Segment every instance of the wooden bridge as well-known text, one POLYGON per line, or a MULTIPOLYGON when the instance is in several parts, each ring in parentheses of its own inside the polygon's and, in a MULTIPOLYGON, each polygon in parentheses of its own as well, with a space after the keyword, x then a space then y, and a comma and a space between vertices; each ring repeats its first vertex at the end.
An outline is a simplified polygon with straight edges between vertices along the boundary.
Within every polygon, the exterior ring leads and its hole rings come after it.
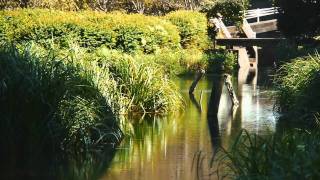
POLYGON ((226 27, 224 23, 222 17, 218 18, 210 19, 210 22, 214 24, 218 31, 218 34, 215 43, 219 45, 228 47, 234 50, 238 51, 238 60, 240 68, 252 68, 256 69, 258 62, 258 47, 269 46, 273 46, 284 40, 284 38, 257 38, 257 34, 269 32, 277 30, 277 19, 265 20, 260 21, 262 18, 274 16, 278 13, 278 8, 265 8, 263 9, 256 9, 250 10, 243 12, 245 17, 242 24, 241 29, 243 37, 238 37, 239 31, 236 26, 232 26, 226 27), (255 19, 255 23, 251 21, 255 19), (250 21, 251 23, 247 22, 250 21))

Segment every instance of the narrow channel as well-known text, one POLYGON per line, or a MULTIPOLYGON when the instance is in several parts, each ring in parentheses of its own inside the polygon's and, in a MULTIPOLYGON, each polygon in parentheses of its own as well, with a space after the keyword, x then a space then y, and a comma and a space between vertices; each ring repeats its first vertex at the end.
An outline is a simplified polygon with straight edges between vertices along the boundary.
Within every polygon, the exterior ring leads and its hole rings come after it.
POLYGON ((261 69, 256 73, 248 73, 239 71, 239 79, 234 77, 234 87, 238 95, 240 103, 239 107, 233 114, 231 110, 231 103, 226 88, 223 87, 218 115, 218 122, 214 122, 207 118, 208 106, 212 87, 212 83, 219 75, 208 75, 200 81, 195 92, 194 98, 190 98, 188 93, 189 87, 193 80, 193 77, 187 77, 176 79, 175 83, 179 88, 186 102, 185 109, 179 116, 146 118, 149 120, 133 119, 135 135, 130 139, 125 139, 117 150, 115 155, 109 167, 101 179, 109 179, 118 180, 122 179, 133 180, 143 180, 152 179, 156 180, 171 179, 195 179, 196 173, 193 167, 193 161, 196 153, 201 152, 208 154, 212 153, 214 149, 219 146, 227 147, 231 144, 233 140, 243 128, 251 132, 259 134, 269 134, 275 131, 276 115, 273 110, 275 102, 272 96, 273 91, 272 84, 270 80, 273 73, 272 67, 267 69, 261 69))

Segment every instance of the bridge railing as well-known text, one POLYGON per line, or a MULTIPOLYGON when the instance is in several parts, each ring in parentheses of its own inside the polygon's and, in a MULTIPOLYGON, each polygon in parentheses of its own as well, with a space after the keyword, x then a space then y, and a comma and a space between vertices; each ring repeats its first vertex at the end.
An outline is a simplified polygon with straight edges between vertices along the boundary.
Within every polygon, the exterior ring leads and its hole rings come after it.
POLYGON ((272 7, 272 8, 254 9, 245 11, 244 12, 245 19, 252 19, 256 18, 258 23, 259 21, 260 23, 260 17, 268 16, 270 15, 274 15, 279 13, 278 10, 280 8, 276 7, 272 7))

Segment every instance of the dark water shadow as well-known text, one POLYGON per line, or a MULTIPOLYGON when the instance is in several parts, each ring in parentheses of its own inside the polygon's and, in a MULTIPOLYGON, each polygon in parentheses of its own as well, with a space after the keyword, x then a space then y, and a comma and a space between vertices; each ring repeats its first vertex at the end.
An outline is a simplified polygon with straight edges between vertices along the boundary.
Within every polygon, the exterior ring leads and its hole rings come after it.
POLYGON ((98 151, 75 153, 69 153, 53 151, 39 146, 37 147, 32 147, 22 141, 18 146, 4 145, 1 141, 0 159, 1 157, 0 166, 1 170, 0 179, 37 179, 55 180, 56 179, 69 179, 74 180, 97 179, 102 176, 104 172, 108 169, 111 161, 115 154, 115 149, 112 147, 106 147, 102 150, 98 151))
POLYGON ((221 146, 220 133, 219 129, 218 114, 220 101, 222 92, 223 84, 223 76, 218 76, 220 77, 214 78, 213 83, 212 92, 209 101, 207 117, 207 119, 209 130, 210 133, 212 146, 214 151, 221 146))
POLYGON ((193 93, 189 93, 189 97, 192 103, 196 108, 200 115, 202 112, 202 108, 200 104, 201 102, 200 101, 198 102, 195 97, 193 93))

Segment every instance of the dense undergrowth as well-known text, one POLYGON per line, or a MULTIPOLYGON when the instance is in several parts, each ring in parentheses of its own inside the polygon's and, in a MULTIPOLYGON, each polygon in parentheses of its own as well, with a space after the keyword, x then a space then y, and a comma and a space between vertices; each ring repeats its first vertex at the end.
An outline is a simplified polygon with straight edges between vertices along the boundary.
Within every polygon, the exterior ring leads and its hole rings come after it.
POLYGON ((209 163, 209 167, 216 169, 213 174, 218 175, 219 179, 318 179, 320 175, 319 167, 320 157, 318 153, 320 146, 319 140, 320 136, 319 131, 292 130, 279 134, 264 137, 254 134, 250 134, 243 130, 234 141, 230 149, 226 150, 223 148, 216 152, 209 163))
POLYGON ((110 79, 108 71, 103 71, 96 66, 88 67, 83 65, 81 61, 75 61, 72 55, 61 58, 57 57, 54 51, 39 52, 34 46, 29 46, 23 49, 18 50, 13 47, 7 47, 2 46, 0 54, 1 58, 0 66, 1 70, 1 92, 0 96, 1 116, 1 142, 6 142, 10 139, 10 144, 18 144, 23 141, 29 142, 34 145, 39 144, 45 144, 51 147, 62 147, 63 149, 76 148, 84 148, 97 145, 101 146, 106 143, 118 143, 122 135, 120 128, 115 115, 119 108, 118 104, 112 103, 114 101, 111 89, 116 87, 116 83, 110 79))
POLYGON ((314 124, 316 119, 313 117, 320 112, 320 107, 319 100, 320 96, 319 92, 320 86, 320 57, 318 53, 314 53, 313 55, 297 58, 288 63, 282 65, 275 78, 275 81, 278 92, 277 97, 278 107, 280 111, 293 119, 293 120, 302 122, 306 124, 314 124))
POLYGON ((31 45, 21 45, 17 47, 3 45, 0 53, 1 57, 1 70, 0 99, 2 126, 3 142, 13 138, 12 143, 18 143, 22 140, 38 143, 48 143, 56 148, 61 147, 65 149, 87 149, 100 147, 107 144, 117 144, 121 140, 123 133, 127 133, 124 122, 120 122, 119 115, 138 112, 142 112, 165 114, 180 108, 182 101, 173 84, 165 78, 162 70, 143 62, 136 62, 129 56, 113 58, 112 53, 105 53, 101 51, 93 53, 89 53, 76 46, 70 49, 46 49, 31 43, 31 45))
POLYGON ((209 47, 209 39, 207 33, 207 20, 204 14, 192 11, 182 11, 172 12, 163 17, 155 17, 136 14, 125 14, 118 12, 106 13, 89 11, 73 12, 39 9, 20 9, 16 10, 8 10, 0 12, 1 69, 0 74, 0 99, 3 139, 5 143, 13 138, 13 144, 23 141, 38 144, 49 144, 49 147, 71 150, 82 150, 100 147, 109 144, 116 144, 120 142, 122 135, 131 133, 130 123, 121 117, 128 115, 134 115, 147 113, 161 115, 179 111, 183 104, 182 98, 169 78, 170 76, 183 74, 215 66, 223 66, 230 70, 235 62, 235 55, 224 51, 206 52, 209 47), (15 133, 18 126, 20 133, 15 133))
MULTIPOLYGON (((223 147, 218 148, 208 165, 212 170, 212 174, 222 179, 226 178, 235 179, 318 179, 320 175, 319 167, 320 157, 318 154, 320 147, 319 120, 320 106, 319 102, 320 76, 320 56, 316 51, 309 55, 295 58, 281 65, 275 76, 276 94, 276 106, 281 115, 277 125, 277 132, 267 135, 251 134, 244 130, 237 136, 231 146, 226 149, 223 147)), ((201 152, 197 157, 197 167, 199 172, 203 165, 201 152)))
POLYGON ((15 43, 24 43, 32 40, 46 48, 53 43, 61 48, 68 48, 70 42, 76 43, 81 47, 85 48, 90 51, 103 47, 120 51, 127 54, 136 55, 149 55, 148 58, 157 59, 155 60, 166 67, 169 74, 178 74, 193 71, 197 67, 201 67, 206 68, 206 57, 204 50, 208 49, 210 44, 207 32, 207 20, 205 14, 193 11, 181 11, 173 12, 163 17, 157 17, 134 14, 125 14, 118 12, 107 13, 87 11, 79 12, 67 12, 51 10, 37 9, 22 9, 24 10, 1 11, 0 16, 0 40, 15 43), (164 58, 168 61, 170 56, 170 62, 165 62, 164 58))

